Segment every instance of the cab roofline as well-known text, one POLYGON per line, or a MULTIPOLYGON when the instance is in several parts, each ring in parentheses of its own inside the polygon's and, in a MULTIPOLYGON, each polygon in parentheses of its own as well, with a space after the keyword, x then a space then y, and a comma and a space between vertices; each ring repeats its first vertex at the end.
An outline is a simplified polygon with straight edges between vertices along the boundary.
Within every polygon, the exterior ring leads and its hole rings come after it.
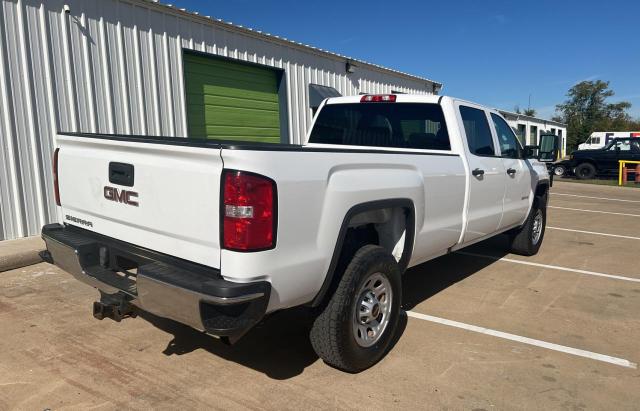
MULTIPOLYGON (((437 103, 445 96, 431 94, 396 94, 396 103, 437 103)), ((390 94, 392 93, 367 93, 365 94, 350 96, 336 97, 328 98, 325 104, 339 104, 360 103, 361 99, 363 95, 390 94)))

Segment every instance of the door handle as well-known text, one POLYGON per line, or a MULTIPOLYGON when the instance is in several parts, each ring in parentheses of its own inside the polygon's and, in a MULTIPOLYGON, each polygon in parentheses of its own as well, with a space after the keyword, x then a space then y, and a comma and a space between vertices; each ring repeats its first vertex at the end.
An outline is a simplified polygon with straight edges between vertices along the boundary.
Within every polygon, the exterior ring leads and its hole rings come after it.
POLYGON ((115 162, 110 162, 108 172, 109 170, 109 182, 114 184, 126 186, 131 187, 134 185, 134 166, 130 164, 115 162))
POLYGON ((515 175, 517 171, 518 170, 516 170, 512 168, 508 168, 507 170, 507 174, 509 174, 511 176, 515 175))
POLYGON ((485 172, 483 169, 475 168, 477 169, 472 170, 472 175, 477 177, 479 176, 483 176, 485 172))

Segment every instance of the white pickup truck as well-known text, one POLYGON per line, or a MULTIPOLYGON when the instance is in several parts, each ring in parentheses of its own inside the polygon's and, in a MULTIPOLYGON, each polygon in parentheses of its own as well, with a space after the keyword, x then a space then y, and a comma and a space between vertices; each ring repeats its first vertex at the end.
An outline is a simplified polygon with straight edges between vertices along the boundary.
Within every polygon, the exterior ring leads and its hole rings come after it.
POLYGON ((140 310, 176 320, 233 343, 270 313, 296 306, 309 306, 316 315, 310 336, 313 348, 326 363, 353 373, 375 364, 389 348, 400 315, 402 274, 406 269, 503 232, 510 236, 512 253, 535 255, 543 241, 550 176, 541 158, 552 162, 557 156, 557 142, 541 142, 541 146, 522 148, 511 128, 496 110, 445 96, 399 95, 342 96, 323 101, 304 145, 241 143, 201 139, 59 133, 54 161, 56 198, 61 221, 43 227, 42 235, 47 244, 46 259, 100 290, 101 300, 94 303, 94 317, 119 320, 140 310))

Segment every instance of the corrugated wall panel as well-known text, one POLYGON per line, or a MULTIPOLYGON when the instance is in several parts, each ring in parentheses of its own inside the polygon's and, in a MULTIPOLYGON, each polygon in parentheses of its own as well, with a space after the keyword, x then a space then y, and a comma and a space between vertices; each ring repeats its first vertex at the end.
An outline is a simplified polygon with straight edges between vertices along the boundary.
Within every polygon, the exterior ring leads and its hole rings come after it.
POLYGON ((272 37, 242 30, 228 24, 184 13, 159 4, 138 0, 0 0, 0 240, 37 234, 43 224, 57 220, 52 191, 51 157, 55 144, 55 130, 148 135, 186 136, 187 131, 182 60, 182 49, 192 49, 281 68, 286 71, 289 139, 294 143, 301 143, 311 122, 311 111, 308 107, 308 83, 314 83, 334 87, 346 95, 395 91, 421 93, 431 93, 431 82, 357 63, 355 74, 345 74, 346 59, 272 37), (64 4, 70 5, 70 15, 63 12, 64 4))
POLYGON ((16 157, 16 138, 14 126, 13 109, 10 96, 9 63, 7 46, 6 13, 4 6, 0 13, 0 142, 0 158, 2 162, 0 166, 0 193, 1 197, 0 208, 3 238, 12 238, 23 235, 23 215, 20 192, 20 187, 16 157))

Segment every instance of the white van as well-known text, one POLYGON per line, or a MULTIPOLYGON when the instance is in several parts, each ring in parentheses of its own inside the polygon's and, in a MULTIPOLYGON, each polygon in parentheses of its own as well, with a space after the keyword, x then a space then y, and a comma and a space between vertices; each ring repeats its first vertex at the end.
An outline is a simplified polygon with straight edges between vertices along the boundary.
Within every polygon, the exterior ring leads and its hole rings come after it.
POLYGON ((593 149, 597 149, 603 147, 615 138, 640 137, 640 132, 631 132, 627 131, 619 132, 608 132, 593 132, 587 140, 583 143, 578 146, 578 150, 593 149))

